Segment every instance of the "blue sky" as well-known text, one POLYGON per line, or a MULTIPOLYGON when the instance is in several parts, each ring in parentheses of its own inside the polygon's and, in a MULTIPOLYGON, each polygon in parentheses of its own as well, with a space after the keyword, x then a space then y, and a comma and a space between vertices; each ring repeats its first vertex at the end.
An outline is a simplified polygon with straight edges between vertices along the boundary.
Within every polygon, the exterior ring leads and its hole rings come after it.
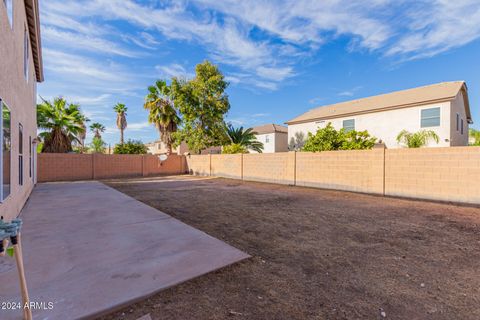
POLYGON ((396 1, 382 0, 348 1, 337 0, 319 1, 297 0, 272 1, 198 0, 191 1, 73 0, 40 0, 45 82, 39 85, 38 94, 47 99, 60 95, 79 104, 92 121, 102 123, 108 128, 103 138, 112 145, 120 139, 112 108, 119 101, 128 106, 126 137, 149 142, 159 138, 156 129, 147 123, 147 115, 142 106, 147 87, 157 79, 175 76, 191 77, 196 64, 207 58, 218 65, 230 83, 228 90, 231 106, 227 119, 235 125, 252 126, 267 123, 282 123, 314 107, 443 81, 466 80, 468 87, 475 128, 480 128, 480 2, 476 0, 448 0, 396 1))

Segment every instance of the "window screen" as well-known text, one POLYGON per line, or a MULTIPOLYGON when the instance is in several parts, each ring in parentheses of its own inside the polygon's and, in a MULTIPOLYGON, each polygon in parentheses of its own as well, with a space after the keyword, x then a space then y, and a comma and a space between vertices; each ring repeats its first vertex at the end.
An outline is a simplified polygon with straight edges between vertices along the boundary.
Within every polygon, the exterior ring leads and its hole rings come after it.
POLYGON ((440 107, 435 107, 437 108, 433 108, 425 109, 421 110, 421 127, 431 127, 440 126, 440 107))
POLYGON ((351 119, 347 120, 343 120, 343 127, 346 133, 350 131, 355 130, 355 121, 354 119, 351 119))

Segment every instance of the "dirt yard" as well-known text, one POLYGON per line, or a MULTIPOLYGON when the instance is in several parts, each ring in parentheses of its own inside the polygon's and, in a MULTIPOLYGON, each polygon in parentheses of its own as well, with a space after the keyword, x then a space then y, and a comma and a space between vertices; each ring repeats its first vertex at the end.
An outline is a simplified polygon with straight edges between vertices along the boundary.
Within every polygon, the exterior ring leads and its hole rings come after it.
POLYGON ((480 319, 480 208, 389 198, 360 194, 221 179, 199 179, 189 176, 111 181, 107 184, 131 196, 252 255, 250 259, 169 289, 102 319, 135 319, 150 312, 152 319, 414 319, 480 319))

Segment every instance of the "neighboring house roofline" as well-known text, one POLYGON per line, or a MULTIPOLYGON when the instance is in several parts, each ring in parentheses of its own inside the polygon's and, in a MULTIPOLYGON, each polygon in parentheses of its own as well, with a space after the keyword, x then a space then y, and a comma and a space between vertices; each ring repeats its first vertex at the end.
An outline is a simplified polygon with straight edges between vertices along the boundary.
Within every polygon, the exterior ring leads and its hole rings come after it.
POLYGON ((44 78, 43 69, 42 53, 41 44, 40 28, 39 7, 38 0, 24 0, 25 5, 28 27, 30 40, 35 68, 36 78, 37 82, 43 82, 44 78))
POLYGON ((336 118, 358 115, 397 109, 450 101, 456 98, 459 92, 463 92, 468 123, 473 123, 470 110, 467 87, 465 81, 457 81, 453 82, 447 82, 389 93, 380 95, 363 98, 315 108, 285 123, 289 125, 336 118))
POLYGON ((267 124, 259 126, 253 127, 252 129, 256 134, 260 134, 279 133, 288 133, 288 128, 285 126, 280 125, 271 123, 273 124, 267 124))

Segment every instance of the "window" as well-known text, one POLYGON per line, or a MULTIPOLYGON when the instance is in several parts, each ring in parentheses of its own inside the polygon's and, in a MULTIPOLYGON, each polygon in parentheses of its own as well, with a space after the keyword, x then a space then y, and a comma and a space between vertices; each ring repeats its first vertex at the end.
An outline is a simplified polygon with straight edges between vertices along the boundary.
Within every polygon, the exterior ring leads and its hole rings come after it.
POLYGON ((19 172, 19 185, 23 185, 23 141, 23 128, 22 124, 19 124, 19 148, 18 152, 19 152, 18 162, 19 168, 18 166, 19 172))
POLYGON ((343 120, 343 129, 347 132, 354 130, 355 130, 355 121, 354 119, 351 119, 347 120, 343 120))
POLYGON ((460 123, 460 117, 458 113, 456 115, 456 131, 459 131, 460 123))
POLYGON ((3 0, 4 4, 6 8, 7 13, 10 25, 10 26, 13 30, 13 0, 3 0))
POLYGON ((270 142, 269 135, 266 135, 265 140, 266 143, 269 143, 270 142))
POLYGON ((0 133, 2 142, 1 155, 0 168, 1 166, 0 175, 0 200, 2 201, 8 197, 10 193, 10 188, 11 172, 10 168, 11 162, 11 114, 9 109, 0 98, 0 108, 2 109, 0 125, 1 128, 0 133))
POLYGON ((29 177, 32 178, 33 165, 32 160, 32 150, 33 146, 32 142, 32 138, 33 137, 29 136, 29 177))
POLYGON ((435 107, 437 108, 433 108, 425 109, 421 110, 421 126, 422 128, 427 127, 431 127, 440 126, 440 107, 435 107))
POLYGON ((29 65, 29 41, 27 29, 25 26, 24 37, 24 76, 27 81, 28 81, 29 65))
POLYGON ((465 134, 464 133, 464 123, 463 119, 461 119, 460 126, 461 131, 461 135, 465 134))

